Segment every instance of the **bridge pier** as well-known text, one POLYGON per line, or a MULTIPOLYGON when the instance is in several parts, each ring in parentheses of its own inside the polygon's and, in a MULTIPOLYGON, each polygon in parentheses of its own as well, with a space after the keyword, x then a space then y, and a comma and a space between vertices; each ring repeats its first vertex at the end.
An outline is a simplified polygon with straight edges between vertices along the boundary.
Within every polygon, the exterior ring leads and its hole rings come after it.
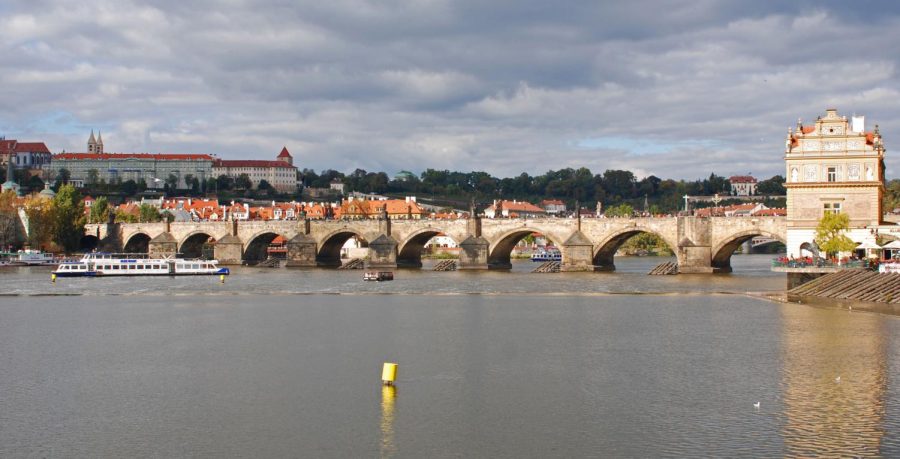
POLYGON ((595 267, 593 263, 593 244, 580 230, 576 230, 562 245, 562 261, 560 267, 560 271, 567 272, 584 272, 595 271, 595 267))
POLYGON ((175 256, 177 252, 177 241, 171 233, 167 231, 160 234, 150 240, 148 253, 151 258, 163 258, 175 256))
POLYGON ((243 261, 243 244, 240 238, 234 235, 230 234, 219 239, 214 246, 214 258, 222 265, 241 265, 243 261))
POLYGON ((286 243, 287 251, 287 267, 317 267, 317 262, 316 258, 317 252, 317 244, 314 238, 310 237, 311 227, 311 223, 309 218, 305 218, 304 221, 302 231, 292 238, 286 243))
POLYGON ((678 245, 676 249, 678 254, 679 273, 711 273, 715 272, 711 264, 712 256, 710 219, 697 217, 679 217, 678 222, 678 245))
POLYGON ((382 234, 377 238, 369 243, 369 255, 368 266, 372 268, 381 268, 390 269, 397 268, 397 252, 398 242, 390 236, 386 234, 382 234))

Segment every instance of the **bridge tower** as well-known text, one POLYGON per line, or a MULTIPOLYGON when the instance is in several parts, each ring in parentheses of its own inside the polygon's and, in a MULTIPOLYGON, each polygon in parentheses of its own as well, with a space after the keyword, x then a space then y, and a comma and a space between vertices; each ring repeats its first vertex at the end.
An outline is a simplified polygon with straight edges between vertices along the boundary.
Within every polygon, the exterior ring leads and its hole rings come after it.
POLYGON ((795 131, 789 127, 785 145, 785 154, 787 202, 787 254, 796 257, 809 255, 801 252, 801 245, 814 242, 816 225, 825 213, 843 213, 849 215, 852 231, 847 235, 857 243, 871 236, 869 227, 876 227, 882 223, 882 200, 884 189, 884 148, 877 124, 872 131, 866 131, 864 116, 853 116, 851 120, 839 115, 836 109, 828 108, 824 117, 819 116, 813 125, 803 125, 799 119, 795 131))

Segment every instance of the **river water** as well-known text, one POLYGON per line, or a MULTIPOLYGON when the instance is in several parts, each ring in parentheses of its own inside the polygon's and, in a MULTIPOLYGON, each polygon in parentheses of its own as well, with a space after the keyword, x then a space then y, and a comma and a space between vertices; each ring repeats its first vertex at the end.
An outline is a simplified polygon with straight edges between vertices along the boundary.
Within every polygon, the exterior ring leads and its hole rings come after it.
POLYGON ((399 270, 394 282, 364 283, 360 271, 237 268, 223 285, 217 278, 60 279, 50 284, 48 268, 0 269, 0 457, 473 457, 900 456, 900 317, 766 301, 744 293, 782 290, 785 278, 768 270, 770 256, 735 255, 730 275, 645 276, 659 258, 620 258, 615 273, 531 274, 532 262, 516 262, 511 272, 443 272, 399 270), (400 364, 396 388, 381 387, 381 365, 388 361, 400 364))

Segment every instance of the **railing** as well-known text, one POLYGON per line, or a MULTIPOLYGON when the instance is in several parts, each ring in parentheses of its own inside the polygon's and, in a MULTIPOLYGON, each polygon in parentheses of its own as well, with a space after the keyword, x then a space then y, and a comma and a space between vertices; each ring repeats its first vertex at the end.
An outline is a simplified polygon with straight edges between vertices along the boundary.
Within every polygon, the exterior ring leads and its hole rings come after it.
POLYGON ((830 268, 847 269, 854 268, 877 269, 877 262, 873 263, 868 260, 860 260, 848 259, 836 261, 828 259, 814 258, 786 258, 783 257, 772 260, 772 267, 787 268, 830 268))

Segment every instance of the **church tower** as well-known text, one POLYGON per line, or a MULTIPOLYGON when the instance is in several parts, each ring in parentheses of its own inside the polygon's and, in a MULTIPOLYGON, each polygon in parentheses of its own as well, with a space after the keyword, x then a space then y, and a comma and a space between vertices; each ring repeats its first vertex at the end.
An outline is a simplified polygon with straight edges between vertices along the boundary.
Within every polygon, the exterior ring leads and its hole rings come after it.
POLYGON ((90 137, 87 143, 88 153, 100 154, 103 153, 103 145, 102 136, 98 131, 98 136, 96 139, 92 129, 90 137))
POLYGON ((290 165, 293 165, 293 159, 285 145, 277 157, 276 160, 284 162, 290 165))

